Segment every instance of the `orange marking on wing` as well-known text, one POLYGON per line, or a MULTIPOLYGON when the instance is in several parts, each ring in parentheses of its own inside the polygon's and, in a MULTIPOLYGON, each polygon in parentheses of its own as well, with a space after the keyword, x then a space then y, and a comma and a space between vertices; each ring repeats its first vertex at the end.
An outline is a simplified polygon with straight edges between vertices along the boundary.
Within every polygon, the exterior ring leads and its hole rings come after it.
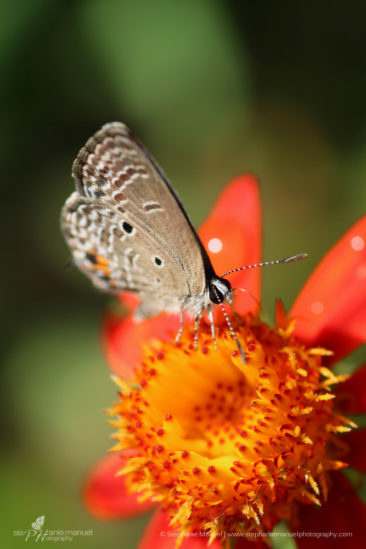
POLYGON ((100 270, 103 272, 104 276, 109 277, 111 273, 109 265, 109 262, 102 257, 98 256, 98 261, 99 259, 103 260, 99 262, 94 266, 95 269, 100 270))
POLYGON ((109 261, 103 256, 99 255, 92 251, 88 253, 89 259, 92 263, 91 268, 94 270, 99 270, 103 272, 104 276, 109 277, 111 272, 110 270, 109 261))
POLYGON ((107 259, 104 257, 100 255, 96 255, 97 264, 101 267, 109 267, 109 263, 107 259))

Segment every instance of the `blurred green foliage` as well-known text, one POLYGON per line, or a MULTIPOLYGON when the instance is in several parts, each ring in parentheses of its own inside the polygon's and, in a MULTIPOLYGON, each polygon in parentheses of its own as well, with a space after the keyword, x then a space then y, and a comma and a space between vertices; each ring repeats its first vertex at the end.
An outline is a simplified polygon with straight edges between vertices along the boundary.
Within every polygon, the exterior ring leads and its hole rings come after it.
POLYGON ((330 2, 244 2, 205 0, 199 2, 91 0, 17 0, 1 3, 0 40, 2 127, 2 213, 3 252, 2 303, 3 367, 1 371, 1 417, 4 446, 2 457, 2 539, 6 547, 19 547, 24 541, 11 535, 14 529, 26 529, 35 518, 45 513, 48 528, 95 529, 92 538, 74 540, 73 547, 135 547, 147 518, 122 523, 102 524, 88 516, 78 496, 86 471, 111 445, 102 410, 110 405, 116 393, 100 350, 99 335, 100 318, 109 298, 97 293, 78 272, 63 269, 69 255, 59 231, 59 210, 73 188, 70 172, 73 159, 85 140, 104 122, 123 119, 147 145, 172 180, 196 226, 203 221, 225 183, 240 172, 251 171, 259 176, 262 186, 264 237, 264 258, 271 259, 306 251, 311 255, 308 261, 263 271, 263 296, 265 313, 272 315, 274 299, 280 296, 288 307, 313 267, 329 247, 366 209, 366 9, 363 1, 348 4, 330 2))

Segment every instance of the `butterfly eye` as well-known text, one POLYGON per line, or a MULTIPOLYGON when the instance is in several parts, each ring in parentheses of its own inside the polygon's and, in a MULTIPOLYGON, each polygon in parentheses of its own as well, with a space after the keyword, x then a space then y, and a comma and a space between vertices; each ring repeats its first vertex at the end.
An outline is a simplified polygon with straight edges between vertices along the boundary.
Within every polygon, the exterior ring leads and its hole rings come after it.
POLYGON ((218 304, 223 303, 224 299, 224 295, 216 288, 212 286, 209 289, 209 295, 210 301, 214 304, 218 304))
POLYGON ((161 266, 162 265, 162 261, 159 257, 155 256, 154 259, 154 261, 157 266, 161 266))
POLYGON ((131 234, 133 230, 133 227, 128 222, 124 221, 122 224, 122 227, 124 231, 128 234, 131 234))
POLYGON ((224 302, 226 297, 228 293, 231 289, 231 285, 229 281, 221 278, 215 278, 210 282, 209 287, 209 297, 211 302, 215 304, 220 304, 224 302))

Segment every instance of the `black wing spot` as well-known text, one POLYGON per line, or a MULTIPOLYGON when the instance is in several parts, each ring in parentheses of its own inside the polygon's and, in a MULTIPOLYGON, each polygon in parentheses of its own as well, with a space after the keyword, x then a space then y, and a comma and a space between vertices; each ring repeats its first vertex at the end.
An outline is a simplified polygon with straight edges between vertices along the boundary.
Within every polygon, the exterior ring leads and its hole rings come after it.
POLYGON ((159 257, 155 256, 154 259, 154 261, 157 266, 161 266, 162 265, 162 261, 159 257))
MULTIPOLYGON (((108 181, 107 183, 106 179, 100 177, 96 179, 95 184, 99 187, 104 187, 108 186, 108 181)), ((105 171, 106 172, 105 175, 107 174, 108 170, 108 168, 102 168, 101 172, 105 171)))
POLYGON ((122 227, 124 231, 128 234, 131 234, 133 230, 133 226, 128 223, 129 222, 124 221, 122 224, 122 227))
POLYGON ((97 264, 97 259, 95 254, 90 253, 86 253, 86 259, 93 264, 97 264))
POLYGON ((97 189, 94 194, 95 198, 100 198, 104 196, 105 196, 105 192, 100 189, 97 189))

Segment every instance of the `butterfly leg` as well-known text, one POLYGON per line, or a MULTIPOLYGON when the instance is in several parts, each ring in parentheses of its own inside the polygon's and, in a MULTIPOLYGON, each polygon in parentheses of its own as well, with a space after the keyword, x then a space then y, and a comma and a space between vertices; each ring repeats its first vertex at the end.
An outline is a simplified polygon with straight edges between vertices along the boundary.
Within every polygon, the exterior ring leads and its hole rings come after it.
POLYGON ((194 342, 194 346, 197 351, 198 347, 198 337, 199 323, 201 315, 201 311, 200 313, 196 315, 195 320, 195 325, 194 342))
POLYGON ((181 320, 180 327, 175 339, 175 342, 177 345, 182 335, 184 326, 184 310, 185 309, 181 308, 181 320))
POLYGON ((208 312, 211 328, 212 339, 213 339, 215 346, 216 351, 217 349, 217 343, 215 333, 215 327, 214 322, 212 309, 210 307, 208 311, 208 312))
POLYGON ((246 363, 246 360, 244 351, 237 337, 231 322, 227 313, 224 306, 220 303, 220 307, 224 316, 229 329, 232 337, 235 341, 242 359, 244 364, 246 363))

